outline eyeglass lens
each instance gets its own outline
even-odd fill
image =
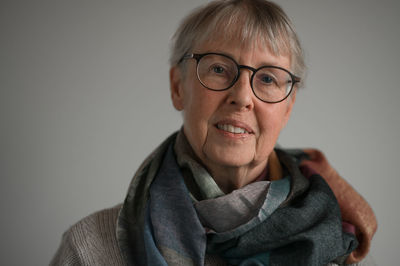
[[[239,74],[239,69],[237,63],[230,58],[222,55],[214,54],[209,54],[204,56],[198,61],[197,70],[197,74],[200,82],[206,87],[212,90],[225,90],[232,86],[235,82]],[[263,101],[270,102],[277,102],[283,100],[291,91],[293,82],[289,73],[282,69],[274,67],[262,67],[255,72],[252,77],[251,84],[254,94]]]

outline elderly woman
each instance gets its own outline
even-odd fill
[[[280,132],[289,119],[296,98],[296,94],[303,81],[305,70],[302,49],[289,19],[278,5],[262,0],[221,0],[212,2],[194,11],[184,19],[173,38],[170,75],[171,96],[174,107],[183,113],[183,125],[180,131],[167,138],[143,163],[135,175],[123,204],[91,215],[70,228],[64,235],[61,245],[51,265],[307,265],[348,264],[371,265],[372,261],[367,255],[371,239],[376,229],[375,217],[367,203],[331,168],[321,153],[315,150],[287,150],[274,148]]]

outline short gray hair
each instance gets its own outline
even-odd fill
[[[306,71],[304,59],[304,54],[297,35],[291,22],[280,6],[274,3],[264,0],[216,0],[194,10],[182,20],[177,30],[172,38],[171,49],[170,65],[174,66],[178,65],[181,59],[186,53],[190,53],[195,47],[214,37],[223,38],[229,41],[238,40],[247,46],[252,47],[260,40],[262,45],[266,45],[275,55],[290,55],[292,71],[295,75],[301,78],[301,83],[303,83]]]

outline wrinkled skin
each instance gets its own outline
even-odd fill
[[[229,192],[250,183],[257,178],[267,165],[268,158],[274,147],[280,133],[288,121],[295,99],[296,90],[292,90],[292,95],[282,102],[272,104],[263,102],[253,94],[250,84],[251,71],[242,69],[240,77],[234,86],[225,91],[212,91],[205,88],[198,80],[196,74],[196,60],[190,58],[186,63],[186,71],[185,76],[177,66],[170,69],[171,96],[174,107],[178,110],[183,111],[183,124],[184,132],[195,153],[211,174],[216,182],[224,192]],[[194,49],[194,53],[216,52],[226,54],[232,57],[240,64],[246,65],[257,68],[263,65],[273,65],[282,67],[290,71],[290,57],[285,55],[276,56],[267,48],[256,45],[251,49],[234,42],[215,41],[202,44]],[[217,128],[218,124],[230,125],[246,129],[247,133],[237,134],[231,133]]]

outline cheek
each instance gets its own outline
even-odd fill
[[[266,119],[262,125],[261,124],[260,130],[261,132],[257,142],[257,149],[261,151],[264,151],[268,153],[272,150],[275,145],[276,142],[279,135],[280,129],[278,121],[275,119]]]
[[[286,106],[270,106],[266,106],[271,108],[262,111],[262,117],[259,117],[258,122],[260,133],[259,137],[257,141],[257,154],[261,157],[268,156],[274,147],[281,131],[285,124],[285,114],[287,109]]]
[[[216,93],[211,91],[205,90],[203,87],[193,86],[190,91],[187,92],[185,96],[184,107],[183,114],[184,112],[184,128],[185,134],[192,145],[198,156],[206,141],[208,133],[209,127],[212,126],[211,120],[213,116],[217,109],[216,97],[210,93]]]
[[[205,130],[208,122],[213,112],[212,101],[212,97],[203,92],[199,92],[199,88],[194,87],[192,92],[187,95],[190,96],[185,99],[187,99],[184,104],[184,110],[185,124],[190,124],[192,128],[197,128],[197,130]]]

